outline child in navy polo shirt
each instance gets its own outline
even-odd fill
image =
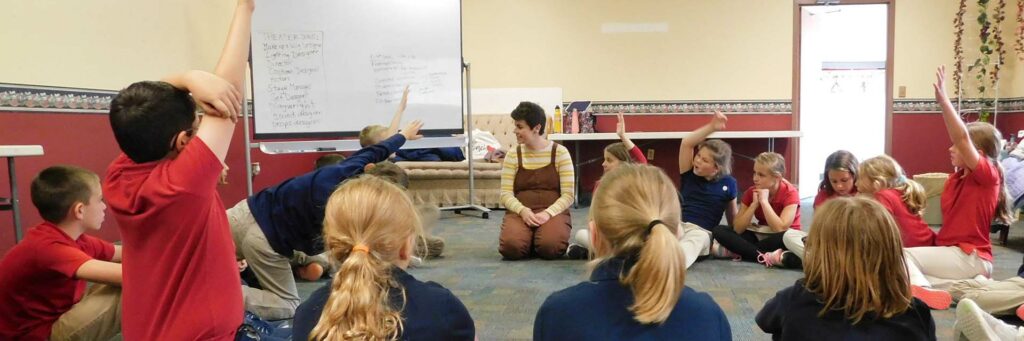
[[[314,292],[295,312],[294,340],[326,340],[349,339],[376,340],[388,339],[457,340],[473,340],[475,336],[474,323],[463,303],[448,290],[436,283],[419,281],[405,271],[413,257],[414,243],[422,233],[422,225],[414,206],[403,189],[376,176],[365,175],[344,183],[331,195],[324,210],[324,242],[333,260],[339,264],[339,271],[331,282]]]
[[[816,211],[811,230],[808,237],[804,277],[769,300],[756,317],[757,325],[776,340],[936,340],[935,326],[929,309],[924,303],[912,297],[899,228],[885,207],[868,197],[843,197],[829,200]]]
[[[659,168],[642,165],[623,165],[605,175],[595,196],[591,212],[591,237],[595,256],[589,281],[556,292],[549,296],[537,312],[534,328],[534,340],[731,340],[730,326],[724,313],[709,295],[695,291],[685,286],[686,261],[678,239],[681,216],[677,193],[670,179]]]
[[[256,276],[262,289],[243,286],[245,307],[262,318],[274,320],[292,318],[300,300],[290,262],[294,251],[300,251],[307,255],[318,255],[323,249],[321,238],[324,208],[330,195],[340,182],[364,172],[369,165],[384,161],[407,141],[420,138],[419,130],[423,123],[416,120],[405,127],[403,131],[377,144],[360,150],[336,165],[330,165],[287,180],[258,192],[227,210],[228,220],[236,247],[236,256],[245,260]],[[387,163],[400,174],[402,185],[407,187],[408,180],[403,171],[392,163]],[[385,171],[377,167],[372,167],[377,171]]]
[[[29,230],[25,239],[9,250],[0,262],[0,325],[0,340],[106,340],[121,332],[121,285],[122,280],[121,247],[84,233],[90,230],[99,230],[104,220],[106,206],[103,199],[98,176],[91,171],[73,166],[52,166],[41,171],[31,183],[31,199],[45,222]],[[86,281],[97,283],[86,292]]]
[[[710,253],[712,241],[712,230],[718,226],[724,215],[728,224],[732,224],[737,212],[737,180],[731,176],[732,158],[731,145],[719,139],[705,140],[712,133],[725,129],[728,118],[717,110],[708,123],[691,133],[681,141],[679,160],[681,205],[684,223],[682,227],[684,232],[695,231],[704,232],[697,238],[684,238],[679,242],[688,258],[688,263],[692,263],[699,256],[704,256]]]

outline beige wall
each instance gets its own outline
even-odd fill
[[[0,21],[0,82],[105,89],[119,89],[134,81],[146,79],[158,79],[167,74],[191,68],[213,69],[225,38],[234,2],[223,0],[85,0],[77,1],[55,0],[0,0],[0,13],[5,13]]]
[[[708,0],[649,0],[639,1],[599,0],[463,0],[464,54],[473,66],[473,87],[563,87],[565,99],[628,100],[678,100],[790,99],[792,90],[792,51],[793,9],[791,1]],[[118,89],[135,80],[156,78],[189,68],[211,69],[217,60],[234,3],[228,0],[81,0],[0,0],[0,12],[8,13],[0,23],[0,82],[108,89]],[[894,88],[907,86],[907,98],[930,98],[935,65],[952,65],[952,19],[958,2],[951,0],[897,0],[896,11]],[[1008,59],[1000,89],[1001,96],[1024,96],[1024,68],[1019,68],[1012,50],[1016,8],[1012,3],[1007,6],[1007,22],[1003,24]],[[603,23],[667,23],[668,32],[602,34]],[[973,61],[976,42],[976,12],[972,4],[966,16],[969,26],[965,36],[967,65]]]

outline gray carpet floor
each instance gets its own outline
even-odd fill
[[[541,303],[551,293],[584,280],[585,261],[558,260],[554,261],[533,260],[513,262],[501,261],[496,249],[500,222],[504,211],[491,212],[489,220],[445,212],[433,234],[446,239],[446,248],[442,258],[429,261],[422,266],[409,271],[419,279],[438,282],[452,291],[467,307],[475,321],[479,340],[526,340],[531,338],[534,316]],[[709,293],[728,315],[735,340],[769,340],[770,336],[762,332],[754,322],[754,318],[765,302],[779,290],[790,285],[803,275],[799,270],[767,269],[758,264],[723,260],[706,260],[695,264],[688,270],[686,284],[696,290]],[[996,261],[994,279],[1004,279],[1016,275],[1016,271],[1021,262],[1024,245],[1024,224],[1018,223],[1012,228],[1008,246],[994,245]],[[955,316],[953,309],[944,311],[933,311],[939,340],[952,340],[952,327]],[[573,209],[572,214],[575,229],[586,226],[587,209]],[[303,299],[326,282],[300,282],[299,286]],[[809,226],[812,212],[803,210],[803,226]]]

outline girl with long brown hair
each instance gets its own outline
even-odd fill
[[[776,340],[845,339],[855,335],[860,339],[935,340],[935,327],[928,306],[912,297],[899,229],[884,207],[874,200],[862,197],[845,197],[830,199],[817,210],[808,236],[803,278],[790,287],[778,292],[776,296],[767,302],[756,318],[757,325]]]

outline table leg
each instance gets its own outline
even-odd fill
[[[577,166],[574,171],[574,175],[575,179],[574,184],[574,201],[573,208],[579,208],[580,182],[581,177],[582,167]],[[574,141],[574,163],[579,164],[578,160],[580,159],[580,146],[581,141]]]
[[[11,196],[11,205],[14,223],[15,241],[17,244],[22,238],[22,234],[20,217],[19,204],[15,171],[15,164],[14,157],[8,157],[9,180]]]

